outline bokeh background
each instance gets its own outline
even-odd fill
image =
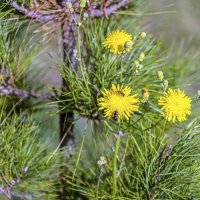
[[[166,45],[171,45],[172,42],[177,41],[177,42],[182,39],[191,40],[191,46],[198,48],[200,43],[199,30],[200,32],[200,1],[196,0],[146,0],[144,6],[146,11],[153,14],[152,16],[147,16],[147,29],[150,29],[154,33],[158,35],[163,35],[163,38]]]

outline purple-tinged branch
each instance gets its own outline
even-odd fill
[[[32,92],[30,92],[23,90],[10,86],[0,86],[0,96],[12,95],[17,96],[23,97],[26,98],[34,98],[38,99],[45,100],[49,101],[54,99],[54,97],[50,95],[41,94],[37,94],[37,93],[30,91]]]
[[[108,16],[112,14],[119,9],[125,6],[129,3],[130,3],[131,0],[122,0],[122,1],[116,4],[114,4],[108,7],[109,8],[101,9],[97,9],[91,10],[89,14],[90,14],[91,17],[97,17],[104,16]]]
[[[13,2],[10,3],[11,6],[19,12],[25,15],[30,18],[40,22],[45,22],[49,21],[54,20],[55,16],[53,15],[49,15],[41,14],[36,11],[32,11],[24,7],[19,5],[18,3],[13,1]]]
[[[67,1],[68,0],[57,0],[58,5],[62,6],[63,7],[64,7]],[[71,2],[71,1],[72,0],[68,1]]]

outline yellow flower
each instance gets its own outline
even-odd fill
[[[181,122],[186,120],[186,115],[190,115],[191,111],[191,98],[187,96],[184,92],[179,89],[178,90],[174,90],[169,88],[164,94],[164,96],[160,97],[159,101],[158,102],[159,105],[163,107],[161,109],[163,112],[163,116],[169,121],[175,122],[177,121]]]
[[[129,52],[132,48],[133,42],[132,35],[128,34],[126,31],[122,30],[116,30],[118,31],[114,31],[108,35],[105,39],[103,43],[103,46],[109,49],[111,52],[117,54],[115,53],[121,54],[127,52],[125,51]]]
[[[129,95],[131,94],[131,88],[127,86],[123,88],[123,86],[115,85],[113,84],[110,90],[108,90],[104,89],[104,93],[103,91],[102,93],[104,97],[99,98],[98,101],[99,108],[100,110],[104,110],[105,114],[105,117],[110,118],[112,117],[120,122],[124,116],[127,120],[128,120],[133,112],[136,111],[138,111],[139,107],[137,104],[139,103],[139,99],[135,97],[137,96],[137,94],[133,95]]]

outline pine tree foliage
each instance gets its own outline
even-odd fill
[[[199,102],[200,94],[191,90],[192,84],[199,82],[199,75],[196,71],[199,54],[188,49],[186,43],[182,42],[178,47],[164,50],[161,40],[147,33],[142,32],[134,14],[142,11],[136,8],[143,1],[86,1],[58,1],[52,0],[8,1],[4,0],[0,6],[0,105],[1,109],[0,116],[0,199],[67,199],[71,200],[84,199],[154,200],[163,199],[200,199],[199,179],[200,153],[200,129],[197,109]],[[48,88],[41,80],[45,72],[36,66],[37,55],[43,51],[44,39],[50,39],[52,33],[59,35],[63,40],[63,58],[55,59],[55,55],[51,55],[52,61],[52,67],[55,67],[62,80],[62,87],[52,86]],[[180,102],[172,107],[169,112],[165,114],[158,103],[161,96],[165,95],[169,88],[185,90],[187,95],[192,99],[192,113],[187,115],[187,121],[181,122],[167,121],[166,115],[170,115],[176,107],[185,108]],[[121,98],[123,103],[120,108],[127,107],[127,102],[123,102],[123,97],[127,95],[116,85],[120,85],[126,88],[131,88],[131,95],[137,94],[139,108],[130,117],[125,113],[126,118],[119,120],[118,111],[119,102],[115,102],[106,109],[117,106],[112,117],[108,119],[104,112],[104,108],[100,110],[100,99],[113,92],[113,84],[120,90],[113,94]],[[130,48],[129,43],[125,43],[122,54],[114,54],[107,49],[103,43],[106,37],[115,30],[125,30],[133,36],[131,51],[125,52]],[[53,133],[51,127],[46,130],[43,119],[48,115],[48,120],[53,123],[49,113],[57,116],[67,113],[76,116],[69,119],[67,114],[66,127],[61,123],[60,129],[65,128],[64,133],[58,144],[51,140]],[[77,142],[63,146],[63,141],[71,134],[72,128]],[[56,146],[53,151],[49,146]],[[44,132],[46,138],[40,136]],[[135,26],[129,25],[134,21]]]
[[[10,98],[10,96],[5,96],[1,99],[1,103],[6,101],[5,109],[9,111],[12,107],[14,105],[18,103],[19,105],[15,109],[29,108],[30,104],[30,100],[26,101],[27,102],[23,101],[22,97],[28,95],[25,91],[28,90],[33,91],[31,90],[37,91],[43,89],[44,87],[43,83],[36,84],[43,75],[44,71],[40,70],[40,75],[36,75],[39,73],[35,69],[31,68],[31,63],[33,59],[37,57],[39,47],[38,43],[32,44],[32,37],[28,38],[26,37],[26,33],[20,33],[20,30],[23,30],[24,23],[19,21],[13,22],[1,22],[0,34],[1,38],[0,42],[1,48],[0,52],[1,58],[1,78],[2,84],[6,86],[5,89],[7,94],[19,94],[19,98],[17,95],[13,98]],[[31,105],[35,104],[35,107],[38,103],[38,101],[32,102]],[[22,39],[16,39],[20,37]],[[34,93],[30,95],[34,96]]]
[[[172,134],[178,134],[182,136],[175,142],[171,139],[170,135],[166,135],[166,130],[164,129],[164,125],[160,127],[141,131],[137,129],[130,130],[129,134],[125,134],[122,138],[122,144],[121,144],[118,156],[118,164],[117,179],[118,189],[116,199],[199,199],[199,172],[198,168],[199,164],[199,121],[192,121],[190,124],[180,127]],[[76,173],[76,178],[69,179],[69,182],[72,186],[73,190],[77,190],[93,199],[113,199],[112,192],[113,187],[112,174],[113,155],[112,150],[114,143],[111,145],[111,138],[107,137],[107,141],[102,149],[102,144],[97,146],[95,152],[93,148],[93,154],[105,155],[104,156],[107,162],[103,165],[99,165],[98,162],[99,157],[88,165],[83,164],[80,163]],[[86,156],[87,152],[82,152],[83,160]],[[105,141],[99,141],[99,143],[105,143]],[[84,174],[80,180],[80,174]],[[112,140],[116,136],[112,135]],[[113,134],[110,131],[108,135]],[[106,145],[106,154],[104,151]],[[98,150],[100,146],[102,150]]]
[[[58,173],[59,165],[59,155],[49,159],[50,154],[48,152],[48,143],[41,142],[38,136],[38,126],[29,120],[26,115],[15,116],[7,116],[3,113],[1,113],[1,129],[0,134],[1,142],[0,149],[1,153],[0,164],[1,162],[0,170],[0,174],[1,190],[0,188],[1,200],[4,196],[8,198],[31,199],[54,199],[56,195],[57,189],[56,184],[56,180],[59,175]]]

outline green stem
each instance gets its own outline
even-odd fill
[[[99,187],[100,182],[101,180],[102,172],[101,170],[99,177],[98,176],[98,181],[96,191],[96,197],[98,200]]]
[[[120,80],[121,85],[122,84],[123,74],[123,68],[122,55],[121,57],[121,61],[120,65],[121,69]]]
[[[78,54],[80,61],[80,68],[83,79],[84,82],[87,90],[89,94],[91,94],[88,86],[88,81],[87,81],[85,76],[85,72],[83,68],[82,61],[81,46],[81,38],[80,27],[79,23],[81,23],[81,18],[82,10],[81,8],[80,16],[78,20],[78,24],[77,33],[78,31],[77,38]]]
[[[117,171],[117,156],[119,148],[120,141],[120,137],[121,137],[119,133],[117,136],[117,140],[116,142],[114,155],[113,162],[113,197],[117,196],[116,195],[117,189],[117,183],[116,179]]]
[[[72,183],[74,181],[75,173],[76,175],[76,170],[77,170],[80,159],[82,152],[83,147],[85,139],[85,135],[86,136],[84,133],[81,145],[79,152],[78,157],[76,161],[75,170],[74,168],[72,179]]]
[[[164,134],[165,130],[167,121],[166,118],[164,122],[163,132]]]

